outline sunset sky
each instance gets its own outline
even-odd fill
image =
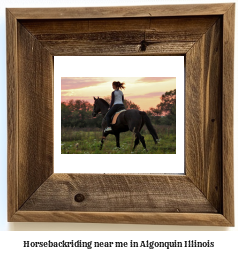
[[[112,91],[112,82],[117,81],[124,82],[126,87],[123,91],[125,99],[130,100],[140,106],[141,110],[148,110],[152,107],[156,107],[156,105],[160,103],[160,99],[161,95],[167,91],[172,90],[176,88],[176,77],[61,77],[61,102],[65,102],[72,99],[77,100],[84,100],[88,101],[93,104],[93,97],[102,97],[110,96]]]

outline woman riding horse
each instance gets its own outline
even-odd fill
[[[103,117],[102,124],[103,136],[101,140],[101,144],[100,149],[102,148],[104,141],[108,134],[113,134],[116,138],[116,144],[119,149],[120,147],[120,133],[123,132],[129,131],[129,130],[135,134],[135,138],[134,145],[133,149],[141,142],[144,148],[147,150],[144,138],[140,133],[143,126],[145,124],[153,138],[156,144],[159,140],[157,134],[146,112],[137,110],[138,109],[132,109],[121,112],[117,119],[116,123],[111,127],[111,116],[117,111],[119,107],[125,109],[124,104],[124,98],[123,93],[118,89],[124,89],[124,83],[114,81],[112,84],[114,91],[112,92],[111,105],[109,105],[104,99],[100,98],[94,98],[94,105],[92,115],[94,118],[100,112]],[[108,107],[110,109],[108,112]]]
[[[112,130],[111,125],[111,119],[112,115],[116,113],[119,109],[125,109],[124,102],[124,96],[122,91],[120,90],[125,89],[125,84],[118,81],[114,81],[112,84],[112,87],[114,90],[111,95],[111,102],[109,111],[108,111],[106,116],[107,124],[107,129],[106,127],[104,131],[107,132]]]

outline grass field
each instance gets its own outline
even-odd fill
[[[102,150],[98,149],[100,148],[102,133],[101,129],[92,129],[66,128],[62,128],[61,133],[61,153],[64,154],[132,154],[130,153],[139,154],[176,154],[176,130],[174,126],[161,126],[157,125],[159,126],[154,126],[157,132],[158,136],[160,140],[158,144],[155,144],[152,137],[144,126],[140,133],[144,136],[146,144],[148,151],[144,149],[141,143],[140,143],[133,152],[134,140],[134,134],[130,131],[120,134],[120,150],[116,146],[116,140],[114,135],[108,135],[104,143]]]

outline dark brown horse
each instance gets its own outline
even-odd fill
[[[101,140],[101,144],[100,148],[101,150],[104,142],[104,140],[108,134],[112,134],[115,135],[116,139],[116,144],[119,149],[120,147],[120,134],[121,132],[125,132],[129,130],[135,134],[134,149],[139,143],[140,140],[143,146],[147,151],[144,138],[140,133],[141,129],[145,123],[147,127],[154,140],[155,143],[159,142],[158,141],[158,137],[154,128],[152,125],[150,120],[148,116],[145,112],[134,109],[127,110],[123,112],[121,112],[117,119],[117,120],[116,124],[112,125],[112,131],[107,132],[103,132],[107,126],[107,122],[105,116],[108,111],[109,107],[109,105],[104,99],[100,98],[95,98],[94,96],[94,106],[92,116],[95,117],[100,111],[103,117],[102,123],[103,135],[103,136]]]

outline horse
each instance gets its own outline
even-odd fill
[[[118,117],[116,123],[112,125],[112,131],[105,132],[104,130],[107,126],[106,115],[109,109],[109,105],[104,99],[100,98],[94,98],[94,102],[92,116],[96,117],[98,113],[101,113],[103,117],[102,124],[101,124],[103,132],[100,146],[100,150],[102,149],[105,138],[106,139],[107,135],[111,134],[115,135],[116,139],[116,146],[120,149],[120,133],[123,132],[129,131],[129,130],[135,134],[135,138],[133,151],[139,143],[140,140],[145,150],[148,151],[145,142],[144,137],[140,133],[140,132],[145,123],[147,128],[152,136],[156,145],[159,140],[156,132],[146,112],[135,109],[131,109],[121,112]]]

